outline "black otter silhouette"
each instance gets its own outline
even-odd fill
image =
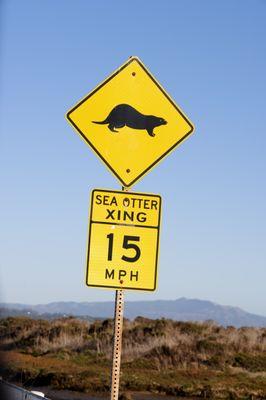
[[[104,121],[92,121],[93,123],[100,124],[108,124],[108,128],[113,132],[119,132],[114,128],[121,128],[125,126],[135,129],[146,130],[150,136],[155,136],[153,129],[158,126],[167,124],[167,122],[162,118],[151,115],[144,115],[139,112],[131,106],[126,104],[121,104],[116,106],[115,106]]]

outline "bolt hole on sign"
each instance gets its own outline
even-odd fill
[[[94,189],[91,196],[91,208],[89,226],[89,234],[86,284],[89,286],[122,289],[132,289],[152,291],[156,289],[160,223],[161,213],[161,197],[153,194],[133,193],[122,191],[115,191]]]
[[[67,114],[67,119],[121,183],[125,188],[133,185],[193,132],[193,125],[140,60],[136,57],[131,57],[128,61],[74,106]]]

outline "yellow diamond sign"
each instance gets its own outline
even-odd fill
[[[68,120],[121,182],[123,186],[130,187],[193,132],[193,125],[137,57],[132,57],[114,73],[90,93],[67,113]]]

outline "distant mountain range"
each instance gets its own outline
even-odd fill
[[[135,301],[127,301],[125,304],[125,318],[132,319],[141,316],[153,319],[162,318],[184,321],[201,321],[212,320],[224,326],[231,325],[237,327],[245,326],[262,327],[266,327],[266,317],[249,313],[237,307],[223,306],[209,301],[194,299],[180,298],[176,300]],[[53,318],[71,315],[88,319],[105,318],[112,318],[114,313],[114,302],[54,302],[49,304],[29,305],[14,303],[0,303],[0,315],[3,317],[7,316],[28,315],[34,318]]]

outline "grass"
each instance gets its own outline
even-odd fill
[[[176,322],[169,320],[150,320],[140,317],[132,321],[124,320],[121,380],[121,390],[146,391],[184,396],[223,398],[266,398],[266,328],[224,328],[211,323]],[[52,321],[36,320],[24,318],[7,318],[0,320],[0,355],[2,362],[1,375],[11,381],[19,381],[29,386],[40,385],[50,385],[57,389],[66,389],[87,392],[109,392],[112,348],[113,320],[86,322],[71,317]]]

